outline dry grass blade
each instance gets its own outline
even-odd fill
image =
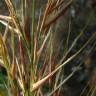
[[[91,96],[94,96],[96,93],[96,85],[94,89],[93,87],[93,90]]]
[[[10,13],[11,18],[12,16],[12,21],[14,24],[16,28],[16,31],[17,29],[19,34],[21,37],[22,31],[22,27],[21,29],[20,22],[18,20],[15,10],[14,6],[13,5],[12,1],[8,0],[5,0],[6,3],[9,11]]]
[[[0,59],[0,66],[4,67],[4,63],[2,59]]]
[[[6,26],[5,31],[3,37],[4,42],[6,42],[8,34],[9,29],[8,26]],[[9,22],[8,20],[8,24],[9,26]]]
[[[5,26],[7,27],[7,25],[9,29],[14,31],[14,32],[20,36],[21,36],[21,34],[17,29],[12,27],[13,26],[8,25],[8,23],[2,20],[0,20],[0,24],[1,23]]]
[[[49,95],[48,93],[48,96],[52,96],[52,94],[53,94],[65,83],[74,75],[75,71],[73,71],[73,72],[60,83]],[[77,71],[77,70],[76,69],[76,71]]]
[[[2,64],[4,64],[3,67],[5,67],[7,70],[9,67],[10,62],[9,64],[9,62],[8,53],[5,45],[3,41],[2,35],[0,33],[0,54],[4,63]]]
[[[83,95],[86,91],[88,87],[90,82],[88,81],[86,85],[82,91],[80,95],[80,96],[84,96]]]
[[[9,16],[0,15],[0,19],[8,21],[12,21],[12,18]]]
[[[58,5],[58,8],[55,4],[56,8],[57,9],[55,9],[49,14],[47,14],[46,18],[43,23],[42,28],[43,29],[44,29],[49,26],[57,20],[59,19],[57,18],[60,18],[63,14],[64,16],[64,14],[70,6],[72,4],[72,0],[70,0],[64,7],[64,4],[60,3],[62,4]]]
[[[43,82],[45,82],[50,78],[60,69],[66,64],[72,60],[81,52],[82,52],[83,49],[95,38],[96,34],[96,31],[85,44],[73,55],[65,61],[53,71],[45,77],[42,79],[33,84],[31,88],[32,88],[31,91],[34,91],[35,90],[43,84],[45,83]]]
[[[48,14],[49,14],[60,7],[64,2],[64,0],[60,0],[62,1],[58,0],[56,3],[56,6],[55,6],[51,8],[53,9],[49,10]],[[54,5],[54,4],[53,3],[53,5]]]
[[[51,32],[51,27],[50,29],[45,37],[43,42],[39,50],[38,51],[37,55],[40,56],[41,52],[42,52],[46,42],[47,42],[47,41],[49,37]]]
[[[48,16],[50,12],[51,12],[58,7],[58,5],[55,9],[55,7],[59,0],[57,1],[52,0],[54,1],[50,0],[48,0],[48,1],[44,14],[41,26],[40,31],[42,31],[43,27]]]

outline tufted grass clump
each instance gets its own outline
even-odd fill
[[[73,41],[71,45],[69,47],[70,37],[70,30],[66,33],[68,33],[66,42],[65,42],[63,47],[61,43],[57,45],[59,46],[58,47],[56,51],[54,45],[53,40],[54,34],[53,34],[55,23],[63,16],[64,16],[69,9],[72,4],[73,0],[68,0],[70,1],[66,2],[63,0],[47,0],[47,2],[44,8],[38,8],[37,5],[36,0],[21,0],[17,6],[15,0],[5,0],[5,4],[7,5],[8,13],[6,16],[2,14],[0,16],[0,23],[3,24],[5,29],[0,34],[0,64],[3,69],[7,72],[4,76],[3,72],[0,77],[0,96],[62,96],[62,85],[64,85],[74,74],[76,72],[80,69],[80,63],[70,74],[70,75],[65,78],[63,72],[63,70],[64,66],[81,54],[82,52],[91,41],[94,40],[95,36],[96,36],[96,32],[78,49],[75,53],[70,55],[70,57],[69,58],[69,54],[76,45],[78,40],[81,38],[84,33],[84,31],[87,27],[89,23],[89,20],[88,22],[83,29],[79,33]],[[62,46],[63,48],[62,53],[60,49]],[[69,27],[70,29],[70,25],[69,23]],[[61,34],[63,33],[58,33]]]

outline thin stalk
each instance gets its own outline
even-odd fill
[[[54,70],[49,74],[45,77],[37,82],[33,84],[31,91],[33,91],[37,89],[40,85],[44,84],[44,82],[45,82],[57,72],[64,66],[69,62],[75,58],[77,57],[75,56],[78,56],[90,42],[95,38],[96,34],[96,31],[90,38],[89,40],[88,38],[88,40],[78,51],[65,61]]]
[[[32,76],[35,77],[35,73],[34,68],[35,65],[33,64],[34,62],[34,40],[35,26],[35,0],[32,0],[32,26],[31,39],[31,60],[30,64],[32,65],[30,65],[31,69],[30,67],[31,71],[30,69],[31,74],[30,77],[30,82],[29,80],[30,83],[30,87],[31,85],[34,81],[32,78]]]

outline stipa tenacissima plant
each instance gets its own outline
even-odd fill
[[[72,3],[72,0],[68,1],[66,4],[64,0],[48,0],[43,16],[41,15],[41,11],[40,13],[37,22],[35,17],[36,15],[36,1],[34,0],[21,0],[21,2],[20,2],[22,6],[19,13],[20,15],[18,16],[15,5],[14,4],[11,0],[5,0],[5,2],[8,8],[9,14],[9,16],[0,15],[0,23],[1,23],[6,26],[4,34],[0,34],[0,61],[1,65],[5,68],[7,73],[6,80],[3,80],[3,86],[5,87],[6,91],[7,92],[2,91],[2,95],[7,94],[3,96],[45,96],[43,95],[49,96],[53,95],[54,96],[60,96],[60,89],[63,84],[74,75],[74,73],[79,69],[79,65],[66,79],[65,77],[64,81],[62,76],[60,76],[62,71],[62,67],[77,56],[89,43],[94,37],[96,34],[95,32],[90,39],[74,54],[66,60],[66,57],[76,44],[78,40],[82,35],[84,30],[77,36],[70,47],[63,55],[59,62],[56,62],[58,58],[58,54],[60,53],[60,50],[58,46],[57,51],[58,52],[54,53],[54,49],[52,41],[52,29],[54,25],[55,22],[63,15],[64,15]],[[30,12],[32,12],[32,23],[30,20]],[[68,36],[67,43],[69,42],[70,32],[69,32]],[[67,45],[64,47],[67,48]],[[32,24],[29,23],[31,22]]]

